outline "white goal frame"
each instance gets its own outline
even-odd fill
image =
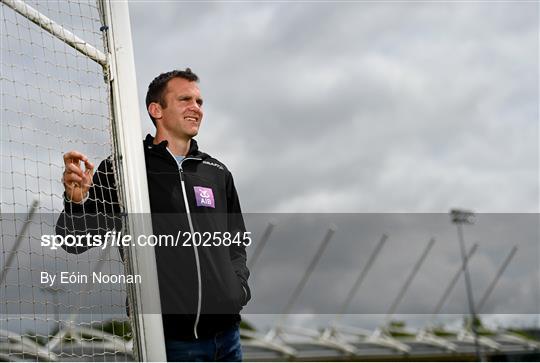
[[[113,123],[117,153],[121,160],[119,172],[122,176],[126,211],[129,215],[129,230],[132,235],[150,235],[152,231],[151,219],[142,217],[150,214],[150,207],[143,146],[141,139],[142,134],[137,96],[137,90],[128,5],[127,1],[117,1],[101,0],[105,16],[106,23],[109,27],[107,34],[110,54],[108,55],[114,118]],[[142,361],[166,361],[163,327],[160,311],[160,300],[154,248],[135,246],[128,250],[128,267],[135,273],[145,276],[145,284],[132,284],[133,308],[133,328],[138,338],[134,345],[134,355]]]
[[[152,227],[150,218],[143,218],[143,214],[150,215],[150,209],[140,120],[129,14],[127,1],[98,0],[98,4],[103,13],[108,54],[105,54],[30,6],[21,0],[0,0],[5,5],[102,66],[111,91],[113,146],[118,157],[116,161],[117,169],[120,178],[119,189],[128,217],[128,230],[131,235],[152,234]],[[130,305],[133,334],[133,354],[135,359],[143,361],[166,361],[164,338],[155,254],[153,247],[130,247],[126,254],[125,267],[130,272],[144,276],[144,284],[130,284],[127,289],[131,299]]]

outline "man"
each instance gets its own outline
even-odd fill
[[[144,148],[154,235],[176,235],[180,232],[189,232],[186,236],[207,232],[219,236],[229,233],[230,239],[213,238],[211,246],[196,246],[195,239],[186,245],[171,247],[159,246],[155,248],[168,361],[240,361],[242,357],[239,333],[240,311],[250,298],[245,248],[249,243],[249,232],[246,232],[238,198],[231,174],[223,163],[200,151],[193,137],[197,135],[203,116],[203,102],[198,85],[198,78],[188,67],[185,71],[176,70],[161,74],[150,83],[146,98],[147,111],[156,128],[155,137],[148,135],[144,141]],[[64,154],[65,169],[63,179],[65,190],[65,208],[57,223],[57,234],[80,233],[93,233],[104,234],[107,229],[121,229],[120,210],[110,158],[103,161],[93,176],[94,166],[86,156],[76,151]],[[64,247],[70,253],[80,253],[89,248]]]

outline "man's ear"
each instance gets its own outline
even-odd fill
[[[162,116],[162,108],[160,104],[156,102],[153,102],[148,105],[148,111],[151,116],[155,119],[160,119]]]

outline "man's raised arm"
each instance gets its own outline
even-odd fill
[[[122,224],[112,160],[108,158],[102,161],[94,174],[94,164],[88,160],[87,156],[77,151],[70,151],[63,156],[65,168],[62,177],[64,188],[64,209],[58,219],[56,226],[56,234],[64,236],[68,235],[103,235],[110,230],[121,230]],[[69,246],[62,246],[68,253],[82,253],[91,247]]]

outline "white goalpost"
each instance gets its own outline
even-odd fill
[[[63,208],[62,155],[71,149],[83,152],[96,165],[111,155],[113,170],[96,170],[97,180],[113,172],[120,210],[113,218],[123,221],[123,231],[135,235],[151,233],[151,221],[142,214],[150,211],[147,187],[129,18],[127,2],[99,0],[94,4],[83,0],[49,1],[0,0],[2,19],[1,42],[1,109],[0,188],[1,236],[0,265],[0,360],[124,360],[165,361],[165,353],[155,258],[153,248],[125,248],[123,261],[115,248],[95,248],[80,254],[69,254],[63,250],[44,247],[40,242],[42,236],[55,234],[56,221]],[[143,276],[142,284],[55,284],[42,278],[66,272],[81,274],[96,272],[119,274],[125,271]],[[129,298],[130,320],[125,313],[125,297]],[[91,203],[107,203],[96,197]]]

